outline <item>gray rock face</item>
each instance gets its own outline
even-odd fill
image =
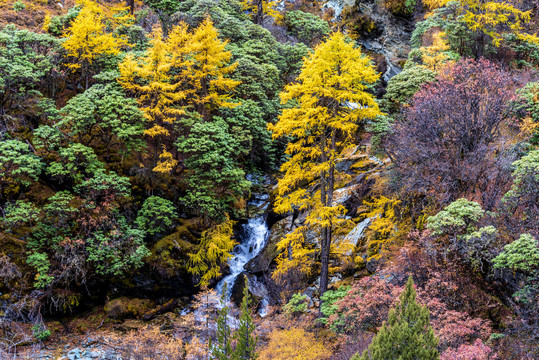
[[[398,74],[402,69],[399,63],[403,60],[407,59],[408,54],[411,50],[410,41],[411,34],[414,28],[414,22],[410,19],[405,19],[397,17],[384,8],[382,4],[377,1],[361,0],[328,0],[323,7],[333,9],[335,21],[339,21],[342,12],[345,6],[356,6],[358,12],[369,17],[374,23],[379,31],[372,37],[359,39],[357,42],[367,50],[375,53],[384,55],[386,66],[386,70],[383,75],[383,79],[386,83],[394,76]]]
[[[256,276],[247,274],[248,273],[243,273],[239,276],[238,276],[233,286],[231,294],[231,300],[238,306],[240,305],[243,299],[243,294],[245,283],[245,277],[247,277],[249,288],[248,290],[252,300],[259,305],[261,304],[264,299],[269,300],[269,293],[265,285],[256,278]]]
[[[355,0],[331,0],[327,2],[326,2],[324,6],[324,7],[333,9],[336,18],[339,17],[343,10],[345,6],[352,6],[355,4]]]
[[[362,221],[358,224],[357,224],[355,228],[346,235],[343,241],[352,245],[355,247],[360,239],[362,238],[365,232],[365,231],[370,224],[372,220],[371,218],[367,218]]]

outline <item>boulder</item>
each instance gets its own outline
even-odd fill
[[[343,241],[344,243],[348,243],[354,247],[356,247],[360,239],[362,239],[366,230],[370,224],[372,220],[371,218],[366,218],[355,226],[354,229],[349,232],[345,237]],[[350,250],[347,254],[347,255],[351,255],[351,251]]]
[[[231,295],[231,300],[235,305],[239,307],[243,299],[243,294],[245,283],[245,278],[247,278],[249,287],[248,291],[252,301],[257,305],[257,307],[261,304],[263,299],[269,299],[269,293],[265,285],[261,282],[253,275],[249,275],[244,272],[237,277],[235,282],[232,288]]]

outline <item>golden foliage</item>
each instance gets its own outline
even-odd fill
[[[193,66],[189,69],[192,74],[189,88],[194,89],[190,100],[205,119],[210,110],[221,107],[231,108],[240,104],[229,102],[230,96],[230,92],[241,82],[225,77],[225,76],[235,70],[237,63],[229,64],[232,56],[231,52],[225,50],[227,41],[223,42],[219,40],[217,30],[210,19],[206,18],[193,34],[192,38],[188,45],[189,52],[193,59]]]
[[[524,25],[531,21],[532,11],[522,11],[507,2],[502,2],[475,0],[462,0],[463,9],[467,9],[464,14],[464,20],[472,31],[481,31],[492,37],[494,46],[499,46],[503,39],[503,35],[504,31],[499,29],[508,29],[520,39],[539,46],[539,37],[533,34],[524,33]]]
[[[185,360],[194,360],[207,359],[210,353],[209,351],[207,342],[202,341],[196,336],[187,343],[185,347],[186,353]]]
[[[87,66],[102,55],[115,55],[119,53],[121,47],[128,44],[124,37],[114,35],[110,33],[106,33],[106,27],[105,23],[108,19],[105,16],[100,6],[96,3],[90,0],[81,0],[82,8],[64,36],[66,39],[62,44],[68,56],[76,59],[77,61],[68,65],[73,69],[77,69],[83,66]]]
[[[423,0],[423,5],[430,10],[432,10],[443,7],[452,0]]]
[[[342,33],[336,32],[325,42],[317,46],[314,52],[305,58],[301,73],[295,83],[286,86],[281,95],[282,103],[294,102],[295,106],[284,109],[277,123],[267,125],[273,134],[273,138],[289,137],[295,140],[289,142],[285,151],[289,158],[281,167],[283,177],[278,181],[275,209],[276,213],[285,213],[295,209],[308,212],[304,225],[297,228],[281,240],[278,248],[288,253],[281,255],[279,266],[284,270],[293,265],[286,262],[293,262],[297,265],[306,265],[311,251],[306,246],[303,233],[307,231],[336,232],[341,228],[349,225],[349,221],[344,218],[346,210],[342,205],[333,203],[332,195],[336,184],[348,176],[344,172],[337,171],[335,166],[343,151],[347,150],[361,122],[381,113],[372,95],[365,91],[367,84],[373,83],[379,78],[368,58],[362,55],[360,49],[354,47],[353,43],[348,41]]]
[[[439,31],[432,35],[432,45],[425,47],[421,47],[420,49],[422,57],[423,66],[424,66],[434,71],[438,71],[444,66],[450,65],[451,61],[446,53],[450,48],[449,44],[448,44],[445,32]]]
[[[254,19],[258,12],[258,2],[260,1],[262,6],[262,13],[272,18],[276,21],[282,20],[282,14],[277,8],[279,4],[277,1],[262,0],[240,0],[240,3],[244,11],[249,11]]]
[[[164,173],[170,173],[179,161],[172,156],[172,141],[166,140],[174,135],[174,125],[186,113],[186,109],[194,108],[205,120],[210,114],[211,110],[221,107],[232,107],[238,105],[228,101],[230,97],[230,93],[240,82],[227,77],[235,68],[237,64],[229,64],[232,54],[225,50],[226,42],[220,40],[211,20],[207,19],[191,33],[186,23],[181,22],[170,31],[168,38],[164,38],[160,29],[156,29],[152,32],[150,46],[145,55],[135,58],[131,53],[119,64],[120,76],[119,83],[136,96],[149,126],[144,133],[152,138],[164,148],[153,171]]]
[[[150,327],[139,330],[130,332],[118,339],[120,343],[119,349],[124,357],[135,360],[180,360],[185,359],[184,355],[183,342],[171,336],[161,333],[159,327]]]
[[[269,343],[260,353],[260,360],[314,360],[312,359],[322,360],[331,356],[331,351],[321,342],[316,339],[312,334],[307,332],[302,328],[292,328],[288,330],[273,330],[269,337]]]
[[[159,156],[159,161],[157,165],[153,170],[155,172],[166,174],[171,172],[173,168],[177,165],[178,161],[174,159],[172,154],[171,153],[164,150]]]
[[[369,209],[369,211],[365,213],[365,217],[373,219],[369,227],[367,234],[368,239],[367,248],[367,254],[370,259],[376,259],[381,257],[383,249],[393,241],[397,232],[396,213],[396,208],[400,205],[401,201],[383,196],[379,196],[370,202],[365,199],[364,203]]]
[[[198,285],[203,287],[208,286],[211,280],[221,276],[221,264],[225,263],[231,256],[231,252],[237,243],[232,239],[234,222],[228,218],[228,220],[209,229],[203,232],[200,241],[197,253],[193,253],[189,254],[189,258],[188,271],[196,275],[202,275]]]

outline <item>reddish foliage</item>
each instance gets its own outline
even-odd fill
[[[472,344],[464,344],[458,347],[458,349],[450,348],[443,352],[441,356],[441,360],[491,360],[498,359],[497,355],[493,351],[490,347],[484,344],[480,339],[476,339],[476,341]]]
[[[387,318],[388,312],[402,290],[402,287],[397,287],[384,280],[377,276],[363,278],[354,284],[352,288],[346,296],[338,302],[338,311],[339,315],[332,315],[329,319],[329,324],[333,327],[343,332],[352,333],[356,334],[363,330],[373,330],[381,326],[383,321]]]
[[[329,320],[330,326],[342,332],[356,334],[366,330],[374,330],[381,325],[383,321],[387,319],[389,309],[393,306],[402,290],[403,284],[409,273],[414,276],[419,303],[428,306],[431,316],[431,323],[436,334],[440,340],[439,347],[441,351],[456,351],[461,348],[465,349],[479,339],[486,340],[492,332],[492,326],[490,321],[473,315],[471,311],[475,305],[482,303],[481,292],[470,284],[466,284],[466,278],[457,273],[455,268],[451,266],[439,266],[420,249],[416,243],[410,241],[402,249],[397,257],[375,276],[361,279],[355,284],[346,297],[338,302],[339,310],[337,315],[333,315]],[[464,281],[457,282],[458,278]],[[478,295],[473,296],[469,293]]]
[[[460,197],[470,197],[480,201],[485,209],[490,209],[495,205],[496,201],[505,191],[510,178],[506,168],[502,165],[511,161],[498,154],[503,154],[509,139],[503,137],[502,125],[506,125],[509,112],[509,102],[514,97],[512,88],[513,80],[509,74],[486,60],[462,60],[437,78],[437,82],[429,83],[414,96],[411,107],[407,110],[402,119],[395,124],[391,135],[386,144],[386,150],[394,165],[393,170],[407,193],[421,194],[435,197],[442,204],[450,203]]]

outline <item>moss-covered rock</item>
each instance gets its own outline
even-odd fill
[[[193,225],[190,221],[186,221],[176,228],[174,233],[164,237],[156,242],[151,248],[151,256],[148,257],[147,262],[150,266],[158,271],[161,275],[169,277],[176,276],[186,268],[186,264],[189,253],[194,251],[194,245],[196,242],[196,237],[194,234]]]
[[[148,299],[131,298],[123,297],[119,297],[121,298],[114,299],[110,301],[105,305],[104,310],[108,317],[115,319],[122,319],[130,317],[141,318],[145,313],[149,311],[155,307],[155,303]]]

